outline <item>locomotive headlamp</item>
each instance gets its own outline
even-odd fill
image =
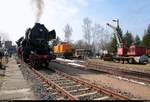
[[[31,54],[35,54],[35,52],[31,51]]]
[[[119,29],[119,19],[115,19],[111,21],[116,22],[117,22],[117,26]]]
[[[44,31],[42,30],[44,29],[40,29],[40,32]]]

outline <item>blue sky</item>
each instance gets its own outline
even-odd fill
[[[93,18],[96,23],[103,23],[108,22],[115,18],[119,18],[120,20],[120,24],[125,34],[126,30],[129,30],[131,33],[132,31],[134,35],[139,34],[137,35],[143,36],[144,29],[147,28],[148,24],[150,24],[150,13],[149,15],[150,9],[150,0],[91,0],[88,6],[81,11],[85,13],[82,13],[83,16],[88,16],[92,18]]]
[[[73,34],[71,39],[75,41],[83,38],[82,28],[83,20],[85,17],[89,17],[92,21],[94,26],[95,23],[100,24],[112,32],[111,28],[106,27],[106,23],[109,22],[115,25],[111,20],[117,18],[119,18],[121,27],[123,29],[124,33],[128,30],[134,34],[134,37],[137,33],[141,38],[143,35],[144,29],[146,29],[148,25],[149,23],[150,25],[150,13],[149,15],[150,9],[150,0],[44,0],[45,3],[44,10],[42,17],[40,20],[40,23],[43,23],[49,30],[56,29],[56,31],[57,35],[64,39],[64,34],[63,30],[65,25],[68,23],[72,26],[73,30]],[[14,41],[15,42],[19,37],[24,36],[24,35],[26,28],[31,27],[33,26],[36,20],[35,17],[35,9],[31,3],[31,0],[0,0],[0,14],[1,12],[0,21],[0,32],[4,33],[6,34],[2,34],[8,37],[7,38]]]

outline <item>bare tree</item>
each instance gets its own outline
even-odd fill
[[[93,28],[92,29],[92,41],[93,39],[92,46],[92,50],[95,56],[96,52],[99,52],[101,50],[105,50],[106,43],[109,41],[109,34],[107,30],[99,24],[95,24]]]
[[[56,45],[61,42],[61,40],[59,36],[58,35],[54,41],[53,39],[53,46]]]
[[[72,27],[68,24],[67,24],[64,29],[65,37],[65,41],[70,42],[70,38],[72,34],[72,30],[73,32]]]
[[[9,40],[9,34],[5,32],[0,32],[1,41],[4,42],[8,40]]]
[[[101,32],[102,34],[103,28],[99,25],[101,24],[95,24],[93,28],[92,29],[92,41],[93,39],[92,44],[92,51],[94,55],[94,57],[96,53],[98,49],[97,50],[98,46],[99,45],[97,45],[99,41],[99,36]]]
[[[82,26],[85,40],[89,46],[91,43],[91,32],[92,28],[91,25],[92,21],[88,18],[85,18],[83,21],[83,25]],[[90,47],[89,49],[91,49]]]
[[[86,49],[88,45],[87,43],[82,40],[78,40],[75,44],[75,48],[78,49]]]

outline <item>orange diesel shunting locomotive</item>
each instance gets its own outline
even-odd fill
[[[73,50],[71,46],[68,42],[62,42],[60,43],[55,46],[54,45],[53,51],[54,49],[54,53],[57,57],[66,58],[71,58],[73,55]]]

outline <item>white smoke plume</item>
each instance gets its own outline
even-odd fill
[[[9,34],[4,32],[0,32],[0,39],[2,42],[10,40],[9,38]]]
[[[32,3],[34,3],[36,8],[36,22],[39,22],[41,17],[43,13],[44,4],[44,0],[32,0]]]

